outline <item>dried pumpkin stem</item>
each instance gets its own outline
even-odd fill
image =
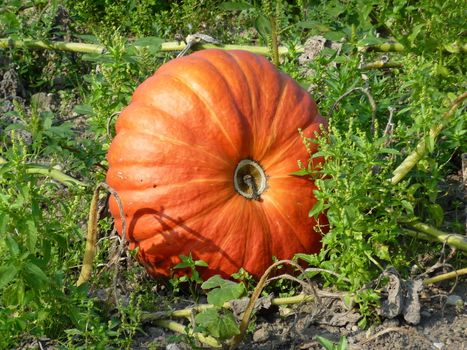
[[[83,263],[77,285],[78,286],[86,282],[90,279],[92,271],[92,266],[96,251],[98,215],[98,208],[99,192],[101,188],[104,188],[114,196],[119,208],[119,212],[122,219],[122,237],[120,242],[119,251],[122,251],[126,241],[126,224],[124,216],[123,207],[121,200],[115,190],[105,183],[100,183],[95,187],[91,201],[89,212],[87,231],[85,254],[84,253]],[[117,262],[113,280],[114,292],[116,289],[116,280],[118,273],[118,268],[119,264]]]
[[[260,279],[250,299],[240,324],[240,334],[239,334],[233,338],[230,345],[230,349],[234,349],[238,346],[240,342],[244,337],[256,302],[265,286],[267,285],[268,281],[268,277],[271,272],[280,265],[287,264],[294,266],[301,270],[302,270],[300,266],[294,262],[290,260],[280,260],[271,265],[264,273]],[[316,298],[316,291],[313,289],[315,296]]]
[[[425,141],[424,137],[417,145],[414,151],[406,157],[402,163],[394,170],[393,175],[391,182],[394,185],[401,181],[412,169],[425,155],[429,151]],[[440,133],[446,124],[452,117],[462,103],[467,97],[467,92],[465,92],[456,98],[451,105],[448,111],[444,113],[442,122],[432,126],[429,132],[429,135],[434,141]]]
[[[98,204],[100,185],[97,185],[94,190],[89,211],[87,230],[86,245],[82,268],[80,273],[79,278],[76,284],[79,286],[89,280],[92,272],[92,266],[94,258],[96,251],[97,229],[98,209]]]

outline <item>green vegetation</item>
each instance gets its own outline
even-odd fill
[[[150,312],[167,312],[168,316],[155,323],[184,334],[179,340],[195,345],[200,341],[217,346],[240,333],[240,327],[225,303],[250,293],[255,286],[245,271],[238,272],[236,283],[215,277],[203,282],[195,270],[204,263],[185,256],[178,268],[189,268],[192,275],[167,281],[148,280],[142,268],[133,263],[132,253],[121,252],[110,220],[101,210],[94,273],[90,281],[76,287],[84,252],[87,215],[93,187],[104,180],[107,166],[105,155],[111,140],[116,116],[127,104],[136,86],[175,54],[160,50],[162,43],[183,40],[188,34],[205,33],[225,44],[267,46],[279,67],[311,91],[321,113],[331,122],[327,133],[319,139],[320,153],[315,155],[327,160],[320,169],[303,163],[299,175],[315,178],[318,203],[309,211],[312,217],[325,209],[331,230],[323,238],[324,249],[317,255],[297,255],[296,260],[324,270],[300,275],[349,293],[363,316],[360,327],[378,320],[375,312],[382,284],[373,281],[390,265],[407,277],[414,265],[424,272],[446,247],[428,239],[444,240],[444,233],[464,233],[463,201],[447,187],[461,169],[462,154],[467,153],[466,120],[462,102],[465,97],[465,4],[460,0],[407,2],[402,0],[260,1],[223,2],[211,0],[195,1],[46,1],[4,0],[0,6],[0,38],[86,43],[104,46],[106,52],[82,53],[1,46],[0,54],[0,190],[0,348],[11,348],[45,335],[64,349],[109,348],[131,348],[132,341]],[[170,306],[180,295],[197,299],[206,295],[210,307],[193,315],[197,328],[168,321]],[[401,179],[394,180],[394,169],[423,142],[425,151]],[[296,282],[282,279],[271,283],[266,291],[290,297],[298,288]],[[314,59],[306,60],[309,48],[305,42],[313,35],[321,35],[328,41]],[[345,349],[347,344],[344,338],[336,345],[323,338],[319,340],[326,348]],[[465,256],[458,252],[450,262],[456,268],[465,267]],[[450,243],[465,251],[465,236],[451,236]],[[164,298],[155,291],[164,289]]]

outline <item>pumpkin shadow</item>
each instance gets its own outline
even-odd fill
[[[152,275],[160,275],[160,270],[168,270],[176,264],[175,259],[181,261],[177,258],[181,255],[188,256],[190,253],[194,261],[201,259],[196,252],[183,248],[188,245],[209,255],[221,255],[220,261],[225,259],[228,265],[235,266],[239,269],[238,263],[222,249],[212,240],[204,236],[199,232],[193,229],[186,224],[183,219],[179,217],[175,218],[165,213],[165,209],[162,205],[159,210],[151,208],[146,208],[138,209],[134,214],[129,224],[129,228],[128,232],[133,232],[139,219],[143,217],[151,216],[157,220],[161,226],[161,230],[154,235],[162,235],[164,241],[162,245],[158,244],[154,244],[147,248],[138,252],[138,257],[140,261]],[[230,278],[230,276],[221,270],[209,267],[197,267],[203,278],[207,278],[216,274]],[[188,274],[189,270],[179,269],[173,272],[178,275]],[[170,271],[167,271],[167,275],[170,275]]]

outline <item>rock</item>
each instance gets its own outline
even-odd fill
[[[464,303],[463,299],[460,296],[452,294],[447,297],[446,302],[447,305],[458,306],[462,306]]]
[[[444,345],[444,344],[440,342],[435,342],[437,343],[433,343],[434,348],[437,349],[441,349],[439,350],[443,349]]]
[[[267,330],[265,327],[261,327],[253,333],[253,340],[256,342],[263,342],[267,340],[269,335],[268,334]]]

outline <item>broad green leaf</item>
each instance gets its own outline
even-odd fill
[[[224,279],[219,275],[214,275],[202,284],[201,287],[203,289],[210,289],[218,287],[224,285],[227,281]]]
[[[214,289],[210,291],[207,295],[207,299],[208,303],[218,306],[222,306],[225,302],[236,299],[240,298],[243,294],[245,290],[243,284],[231,283],[233,284],[227,284],[219,288]]]
[[[1,267],[0,268],[0,290],[4,288],[7,285],[14,279],[18,272],[18,270],[14,264],[9,264]]]
[[[217,308],[210,308],[212,309],[207,309],[195,316],[195,320],[198,324],[205,328],[209,333],[211,335],[222,340],[228,339],[240,333],[239,328],[234,318],[233,314],[229,311],[221,314]]]

